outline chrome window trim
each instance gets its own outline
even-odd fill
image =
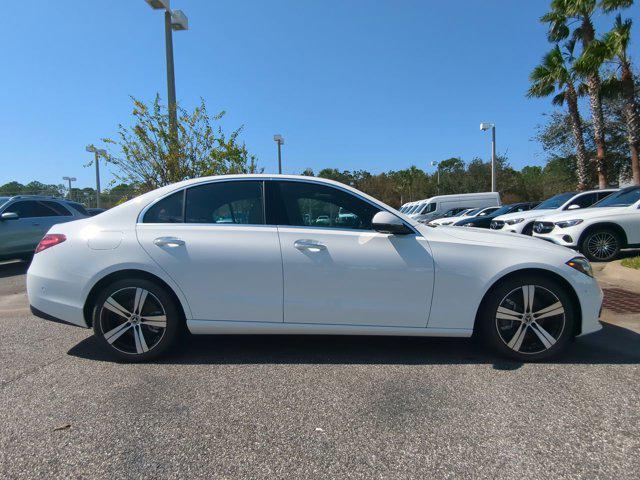
[[[298,228],[319,229],[335,231],[364,232],[377,232],[371,228],[366,230],[360,229],[333,228],[304,226],[282,225],[270,224],[266,223],[266,182],[271,181],[284,181],[322,185],[330,188],[334,188],[356,197],[360,200],[379,209],[379,210],[388,212],[397,217],[418,236],[423,236],[416,228],[394,213],[381,205],[359,195],[347,189],[340,186],[312,180],[272,177],[265,178],[239,178],[210,180],[196,183],[173,190],[151,202],[141,210],[137,217],[136,225],[147,225],[142,221],[144,216],[149,209],[158,202],[179,191],[183,191],[183,213],[186,208],[186,190],[192,187],[205,185],[214,183],[240,181],[254,181],[262,183],[262,189],[263,205],[265,224],[223,224],[209,223],[201,224],[181,222],[179,223],[148,223],[148,225],[158,225],[173,226],[179,225],[222,226],[233,226],[237,227],[258,226],[265,226],[289,228]]]

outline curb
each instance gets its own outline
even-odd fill
[[[611,284],[619,288],[640,294],[640,270],[638,270],[627,267],[621,266],[621,260],[617,260],[606,264],[602,270],[597,275],[598,280]]]

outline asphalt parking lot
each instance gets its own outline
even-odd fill
[[[611,324],[596,334],[577,340],[568,355],[556,363],[534,364],[513,363],[493,357],[468,340],[398,338],[268,337],[200,337],[187,339],[179,352],[157,364],[133,365],[113,363],[99,351],[90,331],[37,319],[29,314],[24,291],[24,264],[0,265],[0,478],[344,478],[637,478],[640,467],[640,334]]]

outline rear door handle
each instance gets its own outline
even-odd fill
[[[312,240],[298,240],[294,242],[294,247],[299,250],[319,251],[327,249],[326,245],[316,241]]]
[[[185,244],[185,241],[181,239],[174,237],[159,237],[154,239],[153,243],[157,246],[162,247],[172,247],[172,248],[186,245]]]

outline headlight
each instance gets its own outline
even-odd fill
[[[441,225],[445,226],[450,225],[454,222],[450,221],[448,222],[442,222]]]
[[[514,219],[506,220],[505,223],[509,225],[512,225],[520,223],[524,221],[524,218],[518,218]]]
[[[565,263],[569,266],[593,278],[594,277],[592,268],[590,262],[586,258],[582,257],[576,257]]]
[[[555,222],[555,225],[561,228],[565,228],[574,226],[579,224],[583,222],[583,220],[581,219],[572,219],[574,220],[569,220],[557,222]]]
[[[469,227],[475,227],[476,225],[475,223],[471,222],[465,224],[462,226]]]

